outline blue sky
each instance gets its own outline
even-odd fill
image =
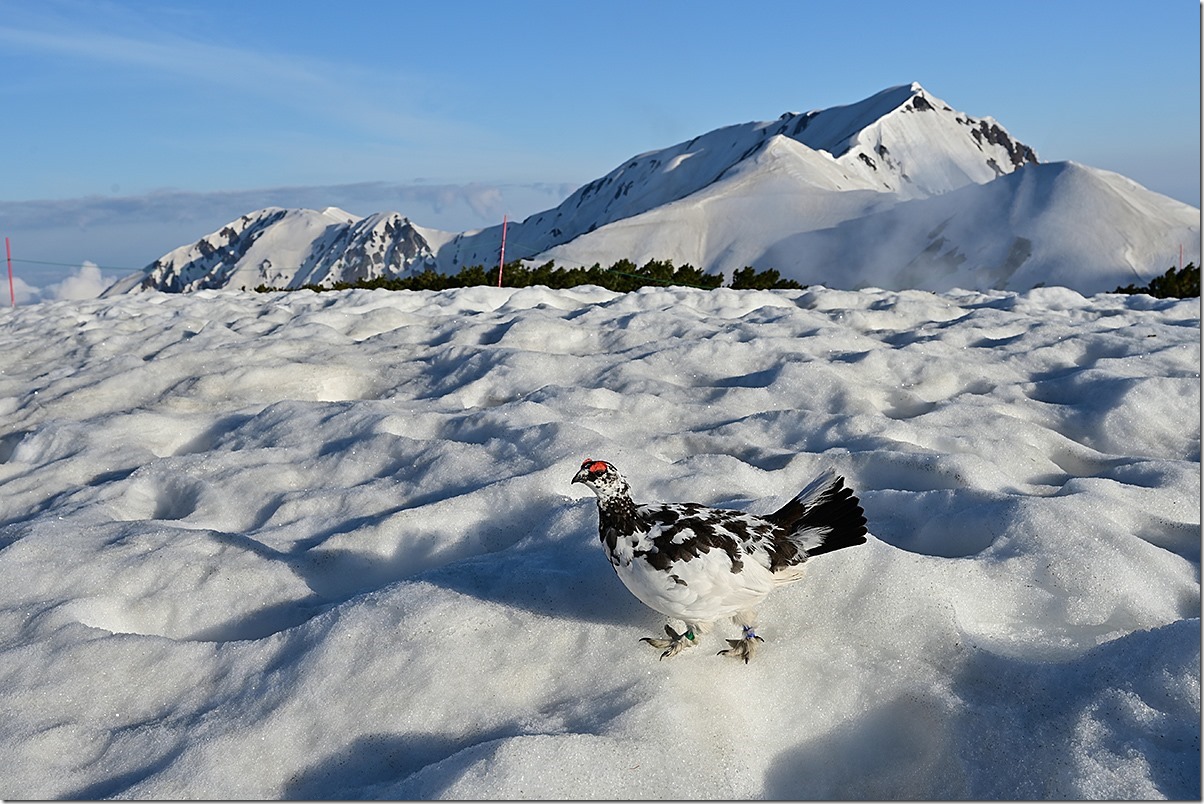
[[[12,236],[15,258],[77,265],[88,259],[119,275],[260,206],[340,206],[357,215],[395,208],[421,224],[460,231],[553,207],[576,187],[602,175],[632,155],[667,146],[724,125],[855,102],[885,87],[916,81],[961,112],[995,118],[1046,162],[1068,159],[1125,174],[1151,189],[1200,206],[1200,6],[1197,0],[1010,0],[1005,4],[960,0],[854,0],[846,4],[803,0],[578,3],[547,0],[329,3],[306,0],[104,2],[96,0],[0,0],[0,150],[0,235]],[[26,264],[34,285],[60,268]]]

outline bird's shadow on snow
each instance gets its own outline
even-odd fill
[[[613,572],[598,542],[595,507],[592,501],[580,501],[551,512],[546,525],[533,531],[509,548],[460,560],[420,574],[422,580],[471,597],[549,617],[594,623],[636,625],[647,622],[649,610],[631,596]]]
[[[312,552],[332,535],[376,526],[398,513],[401,507],[350,520],[283,551],[269,547],[250,536],[219,531],[208,531],[214,540],[287,565],[314,591],[311,596],[241,613],[189,636],[192,641],[254,640],[299,625],[352,598],[398,582],[418,579],[471,597],[543,616],[585,622],[628,625],[647,624],[650,612],[629,594],[614,574],[598,543],[593,502],[559,503],[549,499],[549,507],[535,515],[529,511],[515,518],[495,517],[489,533],[479,535],[460,557],[439,553],[437,541],[407,545],[390,556],[366,554],[339,548]]]

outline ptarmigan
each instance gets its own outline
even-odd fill
[[[641,640],[664,650],[660,658],[672,657],[691,645],[717,621],[729,617],[744,630],[741,640],[727,640],[731,647],[718,653],[748,661],[761,638],[754,631],[757,607],[776,586],[801,579],[804,561],[814,556],[866,542],[866,519],[857,497],[832,470],[824,473],[778,510],[763,517],[734,510],[710,508],[696,503],[634,504],[626,479],[609,462],[591,459],[585,460],[571,482],[584,484],[596,493],[599,515],[599,534],[604,551],[622,582],[645,605],[686,625],[683,634],[666,625],[668,639],[646,638]]]

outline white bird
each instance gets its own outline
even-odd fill
[[[664,651],[660,658],[670,657],[693,645],[715,622],[728,617],[742,627],[742,639],[728,641],[730,648],[718,653],[748,661],[761,637],[755,633],[757,607],[776,586],[801,579],[804,562],[811,557],[865,542],[866,520],[858,498],[831,469],[824,473],[778,510],[763,517],[735,510],[710,508],[696,503],[635,504],[631,499],[629,483],[615,467],[606,461],[587,459],[571,481],[585,484],[597,497],[600,541],[621,582],[645,605],[686,625],[683,634],[666,625],[667,639],[646,637],[641,640]]]

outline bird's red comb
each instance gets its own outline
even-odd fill
[[[591,458],[583,461],[582,468],[585,469],[592,474],[605,472],[607,468],[606,462],[595,460]]]

